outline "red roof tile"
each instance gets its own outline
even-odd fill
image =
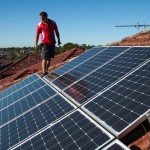
[[[41,60],[40,56],[33,55],[30,55],[26,56],[20,59],[14,63],[10,66],[0,72],[0,74],[1,74],[3,78],[14,74],[18,72],[17,71],[27,68],[32,65],[37,64],[35,63],[41,62]]]
[[[139,33],[129,37],[125,38],[120,41],[119,41],[112,43],[111,43],[107,45],[114,46],[150,46],[150,30],[145,30],[147,31],[143,31]]]

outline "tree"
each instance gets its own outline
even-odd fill
[[[62,46],[64,47],[61,47],[61,52],[64,52],[73,48],[79,47],[79,45],[77,44],[71,43],[67,43]]]
[[[64,44],[64,45],[57,48],[57,54],[59,54],[63,52],[67,51],[73,48],[81,48],[87,50],[85,49],[89,49],[93,47],[94,47],[94,45],[90,45],[82,44],[81,45],[74,43],[69,42],[69,43]]]

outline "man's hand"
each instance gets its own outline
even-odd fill
[[[37,49],[38,45],[37,44],[33,47],[36,49]]]
[[[58,41],[58,45],[59,47],[61,43],[62,44],[60,40],[60,38],[59,31],[57,30],[55,31]]]
[[[35,44],[34,48],[37,49],[38,45],[39,35],[37,33],[35,39]]]
[[[58,45],[59,47],[61,43],[62,44],[60,40],[58,40]]]

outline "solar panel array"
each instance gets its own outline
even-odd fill
[[[90,50],[80,56],[54,71],[44,78],[48,82],[46,82],[37,75],[31,76],[4,91],[0,93],[0,149],[48,149],[63,149],[67,150],[74,149],[92,149],[105,149],[116,150],[117,148],[121,150],[127,147],[117,140],[115,140],[115,137],[121,138],[125,135],[146,118],[146,114],[149,112],[150,102],[150,47],[98,47]]]
[[[107,128],[112,129],[116,136],[120,136],[122,137],[127,132],[126,130],[130,131],[129,128],[135,120],[148,113],[149,112],[150,104],[150,61],[133,73],[125,78],[105,92],[101,94],[88,103],[83,106],[83,108],[87,109],[88,111],[96,116],[100,122],[102,121],[105,126],[110,126]]]
[[[5,89],[2,93],[1,91],[1,98],[3,98],[9,95],[10,94],[11,94],[16,91],[22,88],[32,82],[38,79],[38,76],[35,74],[29,77],[14,85],[10,87],[6,90]]]
[[[97,124],[90,118],[84,114],[81,110],[76,110],[76,106],[74,105],[67,99],[61,95],[40,78],[36,75],[32,75],[38,77],[34,82],[28,83],[20,88],[9,94],[0,100],[1,104],[0,119],[0,149],[4,150],[7,149],[63,149],[61,148],[70,149],[70,148],[77,149],[79,148],[84,149],[88,149],[90,145],[91,149],[93,149],[107,145],[110,141],[114,139],[114,136],[107,132],[104,128]],[[26,81],[21,81],[23,82],[17,84],[21,84]],[[29,79],[24,79],[27,81]]]
[[[99,68],[93,72],[89,74],[83,78],[76,82],[72,85],[64,90],[63,93],[67,95],[71,99],[81,104],[84,103],[90,99],[98,93],[102,91],[106,88],[113,84],[118,80],[126,75],[131,71],[140,65],[148,59],[149,59],[148,53],[150,50],[150,48],[145,47],[147,48],[135,47],[137,48],[133,48],[127,51],[115,59],[106,64],[102,67]]]
[[[111,47],[99,52],[99,53],[95,55],[81,64],[77,66],[73,69],[64,74],[56,79],[57,80],[52,81],[52,85],[53,84],[61,89],[63,89],[70,85],[79,79],[80,79],[86,75],[93,71],[97,68],[102,66],[116,56],[117,56],[124,51],[128,49],[128,47],[124,47],[120,48]]]
[[[48,80],[48,81],[52,81],[51,80],[56,78],[64,74],[68,71],[74,68],[83,63],[87,60],[96,55],[107,48],[108,47],[102,47],[98,48],[94,48],[91,50],[87,51],[87,52],[82,54],[75,59],[69,62],[56,70],[55,70],[46,77]]]
[[[1,142],[0,149],[7,149],[19,143],[40,130],[41,130],[51,123],[62,117],[73,110],[74,108],[73,106],[66,101],[61,97],[57,95],[57,96],[54,97],[50,99],[46,102],[31,110],[19,116],[12,120],[8,123],[1,127]]]
[[[57,150],[61,150],[63,149],[68,150],[72,149],[76,150],[83,149],[88,149],[93,150],[97,148],[101,148],[104,145],[110,142],[114,137],[96,123],[91,122],[91,119],[81,111],[77,110],[72,113],[61,120],[52,125],[48,127],[43,131],[42,131],[34,137],[24,143],[24,144],[17,147],[16,150],[22,150],[33,149],[35,150],[40,149],[45,150],[43,149]]]
[[[8,95],[8,96],[5,97],[1,99],[0,104],[0,109],[5,109],[3,108],[7,107],[13,103],[23,98],[23,97],[27,97],[26,96],[31,94],[32,93],[33,93],[38,90],[46,86],[46,83],[40,79],[39,79],[37,80],[36,80],[33,82],[20,89],[19,89],[13,93]]]
[[[113,93],[108,99],[106,96],[110,94],[109,87],[115,88],[120,84],[114,85],[120,81],[125,78],[131,74],[131,76],[135,76],[144,70],[144,67],[149,66],[145,64],[147,64],[150,59],[150,47],[123,47],[124,51],[120,52],[110,59],[105,63],[101,65],[101,64],[105,58],[101,60],[101,56],[106,56],[109,49],[113,48],[113,50],[122,49],[117,47],[111,47],[99,53],[90,59],[59,77],[51,81],[51,86],[52,85],[58,89],[60,89],[61,94],[62,93],[72,101],[79,106],[80,106],[89,114],[94,118],[98,118],[101,120],[98,122],[105,126],[106,120],[107,120],[110,126],[106,129],[110,129],[116,136],[120,137],[124,136],[125,132],[127,133],[131,130],[130,127],[134,121],[139,120],[143,121],[146,118],[142,117],[148,113],[150,104],[148,99],[150,91],[149,83],[149,76],[145,79],[148,83],[146,88],[143,85],[144,80],[142,75],[141,79],[141,85],[139,84],[142,96],[141,96],[137,101],[135,95],[140,95],[135,91],[137,90],[132,88],[126,91],[122,97],[120,95],[124,88],[119,88],[121,89],[118,94],[120,96],[116,96],[116,100],[120,101],[121,104],[118,107],[118,103],[113,98]],[[103,109],[102,105],[96,106],[99,104],[93,105],[94,101],[102,101],[102,103],[105,107]],[[89,60],[94,60],[94,57],[98,64],[93,70],[91,66],[97,64]],[[130,97],[128,101],[124,98],[127,98],[127,94],[131,94],[132,91],[131,99]],[[132,79],[133,81],[129,84],[135,84],[138,80]],[[89,104],[82,106],[82,105],[86,103],[91,99],[93,100]],[[78,68],[82,68],[81,72],[77,72]],[[87,69],[91,68],[90,72],[86,72],[86,67]],[[143,90],[147,88],[147,93],[145,94]],[[97,98],[93,99],[96,95],[101,95]],[[150,70],[148,67],[147,72],[148,76]],[[145,99],[147,100],[143,102],[142,95]],[[63,77],[68,77],[71,76],[71,78],[66,79]],[[134,105],[138,108],[133,110]],[[104,92],[105,97],[100,94]],[[109,99],[109,103],[105,100]],[[95,115],[92,114],[96,111]],[[87,63],[87,66],[83,65]],[[70,80],[74,78],[74,81]],[[116,113],[117,110],[121,110]],[[110,106],[111,110],[108,109]],[[125,87],[128,89],[130,87]],[[115,105],[114,109],[112,107]],[[123,104],[126,102],[126,105]],[[126,108],[127,103],[128,107]],[[137,69],[137,73],[135,72]],[[147,95],[147,97],[143,95]],[[91,109],[90,111],[87,109]]]
[[[27,84],[21,88],[17,90],[13,93],[6,96],[0,100],[1,105],[0,118],[0,136],[1,134],[0,141],[0,149],[8,149],[13,146],[19,143],[48,125],[53,122],[66,115],[70,112],[73,111],[76,107],[63,97],[61,96],[52,88],[45,82],[40,78],[37,75],[38,79],[30,83],[26,82],[29,79],[25,79],[22,83],[17,83],[21,85],[24,81]],[[33,77],[28,77],[31,78]]]

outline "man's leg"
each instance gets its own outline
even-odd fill
[[[50,66],[51,59],[49,59],[48,61],[47,59],[46,66],[46,71],[47,73]]]
[[[47,65],[47,60],[44,60],[43,58],[42,63],[42,67],[43,75],[46,71]]]

